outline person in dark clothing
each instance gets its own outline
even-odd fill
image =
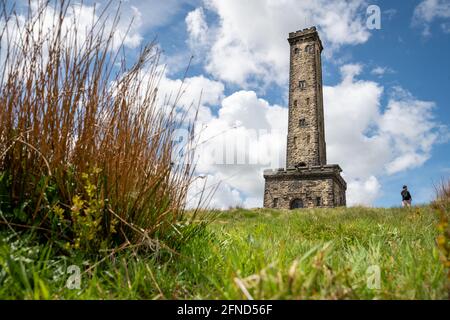
[[[408,190],[406,185],[404,185],[403,188],[402,192],[401,190],[402,202],[402,206],[405,207],[411,207],[412,198],[410,192]]]

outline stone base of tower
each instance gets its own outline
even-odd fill
[[[346,205],[346,183],[340,174],[342,170],[338,165],[326,165],[322,166],[314,166],[272,170],[264,170],[265,183],[264,202],[264,208],[294,209],[297,208],[310,208],[319,207],[328,208]]]

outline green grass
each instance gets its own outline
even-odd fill
[[[180,298],[195,299],[396,299],[447,299],[446,284],[446,271],[439,259],[439,253],[436,244],[438,217],[429,206],[410,209],[395,209],[343,208],[294,211],[285,211],[261,209],[253,210],[234,209],[220,214],[205,230],[182,247],[178,253],[162,252],[155,256],[135,255],[131,252],[118,253],[99,262],[78,252],[69,257],[54,256],[51,246],[34,245],[31,237],[26,234],[16,235],[4,231],[0,245],[0,299],[176,299]],[[82,271],[80,290],[66,288],[67,267],[73,264],[78,265]],[[380,289],[367,287],[367,271],[370,266],[379,266],[381,273]]]

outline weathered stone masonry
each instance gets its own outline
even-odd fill
[[[338,165],[327,165],[324,125],[323,97],[322,84],[321,55],[323,47],[315,27],[289,33],[290,53],[289,113],[287,145],[287,169],[265,170],[264,175],[265,181],[264,207],[281,208],[325,207],[346,206],[346,183],[340,174],[342,170]]]

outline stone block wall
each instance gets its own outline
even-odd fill
[[[302,208],[328,207],[332,207],[345,205],[345,197],[346,185],[344,181],[337,170],[330,170],[324,171],[318,168],[297,171],[289,170],[282,171],[265,174],[265,180],[264,207],[270,208],[287,209],[292,209],[300,203]],[[297,204],[293,203],[297,200]]]

